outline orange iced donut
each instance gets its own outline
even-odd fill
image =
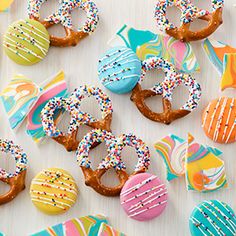
[[[207,136],[215,142],[220,143],[229,143],[236,142],[236,98],[221,97],[210,102],[205,110],[204,110],[202,118],[202,126]]]

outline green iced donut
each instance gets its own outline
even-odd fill
[[[7,31],[4,36],[3,43],[4,48],[6,53],[10,59],[19,64],[24,65],[32,65],[42,60],[46,55],[48,51],[50,42],[49,39],[49,34],[45,27],[40,23],[34,20],[29,19],[25,20],[21,20],[17,21],[10,25]]]

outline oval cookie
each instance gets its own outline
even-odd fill
[[[221,97],[210,102],[207,107],[204,111],[202,117],[202,126],[207,136],[215,142],[220,143],[231,143],[236,141],[236,102],[235,98]]]
[[[51,168],[42,171],[33,179],[31,184],[30,191],[31,198],[34,205],[41,211],[47,214],[54,215],[63,213],[70,209],[75,202],[78,194],[78,189],[74,179],[68,172],[62,169],[55,168]]]

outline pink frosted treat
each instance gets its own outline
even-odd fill
[[[166,187],[157,176],[147,173],[142,173],[131,177],[126,183],[123,188],[121,192],[120,199],[121,204],[123,208],[130,218],[140,221],[147,221],[159,216],[164,210],[167,204],[167,200],[168,196]]]

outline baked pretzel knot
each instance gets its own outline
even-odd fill
[[[138,163],[136,166],[134,172],[130,175],[135,175],[146,171],[150,163],[150,155],[149,150],[145,143],[134,135],[133,134],[123,135],[117,138],[111,133],[105,130],[96,129],[88,133],[79,144],[77,152],[77,160],[83,172],[85,179],[85,184],[93,188],[97,192],[105,196],[118,196],[125,183],[129,177],[128,173],[125,171],[126,167],[121,158],[122,149],[126,146],[134,147],[138,156]],[[92,169],[91,162],[89,158],[89,152],[91,148],[96,142],[100,143],[104,142],[107,148],[108,155],[104,158],[95,171]],[[103,185],[101,179],[104,174],[111,168],[114,168],[119,179],[120,184],[114,187],[110,187]]]
[[[194,6],[191,0],[159,0],[156,5],[155,12],[155,17],[157,21],[158,28],[163,31],[175,38],[186,42],[200,40],[205,38],[209,36],[216,31],[219,26],[223,23],[222,16],[224,1],[222,0],[212,0],[212,11],[210,12],[206,10],[200,9],[198,7]],[[174,24],[170,23],[166,16],[167,8],[175,6],[181,11],[181,25],[178,29]],[[195,32],[190,30],[190,25],[194,19],[198,19],[203,20],[208,22],[208,25],[204,28],[200,30]]]
[[[27,156],[19,146],[14,144],[12,141],[4,140],[0,140],[0,151],[2,152],[9,153],[15,158],[16,164],[16,168],[14,173],[9,173],[5,170],[1,168],[0,169],[0,181],[4,182],[10,186],[10,190],[6,193],[0,196],[0,205],[7,203],[13,200],[21,191],[25,189],[25,180],[27,165]]]
[[[152,57],[142,62],[142,73],[140,81],[132,91],[131,99],[135,104],[139,110],[144,116],[153,121],[168,124],[175,120],[183,117],[187,115],[196,108],[199,102],[201,95],[201,89],[199,84],[190,75],[177,72],[172,64],[162,58]],[[141,84],[145,77],[147,71],[152,69],[159,69],[163,70],[165,74],[165,78],[163,82],[157,84],[150,89],[142,90]],[[172,108],[171,102],[172,98],[173,91],[180,85],[185,85],[189,90],[189,96],[188,100],[181,108],[176,110]],[[158,113],[154,112],[146,105],[145,101],[146,99],[157,95],[162,97],[163,109],[163,113]]]
[[[53,35],[50,36],[50,41],[52,46],[63,47],[72,46],[76,46],[80,41],[91,33],[95,31],[99,20],[98,10],[94,2],[87,0],[60,0],[59,3],[60,3],[59,8],[57,11],[46,18],[42,20],[39,13],[41,6],[48,0],[28,0],[28,14],[30,18],[39,21],[47,28],[49,28],[56,24],[60,24],[64,27],[66,35],[64,38],[57,37]],[[83,26],[77,30],[74,29],[72,22],[72,11],[77,8],[79,8],[85,11],[87,16],[87,19]]]
[[[112,105],[111,101],[107,95],[103,93],[101,89],[94,87],[90,87],[86,86],[81,86],[75,90],[69,98],[65,98],[59,97],[54,98],[49,101],[44,108],[41,113],[42,122],[44,130],[47,135],[52,138],[57,142],[65,147],[67,151],[76,151],[80,140],[77,140],[77,136],[79,129],[80,125],[86,125],[94,129],[104,129],[110,131],[110,129],[112,118]],[[82,111],[81,108],[81,103],[84,98],[94,96],[100,107],[102,115],[102,119],[100,120],[97,119],[90,114]],[[59,121],[59,118],[54,121],[54,115],[59,111],[65,111],[69,113],[71,117],[70,122],[67,133],[60,131],[56,126]],[[95,146],[99,143],[95,144]]]

